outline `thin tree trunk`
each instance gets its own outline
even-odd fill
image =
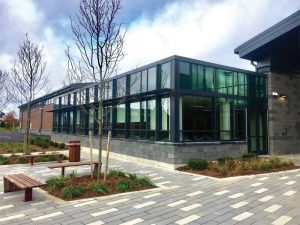
[[[99,150],[98,159],[98,168],[97,177],[97,181],[100,181],[101,170],[102,162],[102,131],[103,115],[103,103],[100,99],[99,103],[99,107],[98,118],[99,123],[98,140],[98,152]]]
[[[29,150],[28,146],[29,144],[29,140],[30,124],[31,110],[31,106],[29,102],[28,106],[27,121],[26,131],[25,136],[24,149],[24,151],[25,149],[24,154],[27,155],[29,154]]]
[[[107,145],[106,158],[106,162],[104,176],[104,182],[106,182],[106,180],[108,169],[108,163],[109,159],[110,145],[111,135],[111,131],[108,132]]]
[[[91,169],[91,177],[93,180],[93,162],[92,164],[93,160],[92,145],[92,132],[93,131],[89,130],[89,139],[90,151],[90,155]]]

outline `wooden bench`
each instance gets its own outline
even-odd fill
[[[61,163],[64,157],[64,154],[57,153],[59,154],[42,154],[26,155],[20,155],[19,158],[29,158],[31,166],[32,164],[33,166],[33,159],[37,157],[53,156],[57,156],[57,162],[60,163]]]
[[[65,174],[65,168],[68,167],[78,166],[89,165],[93,164],[94,166],[94,174],[97,171],[98,167],[98,161],[93,161],[92,163],[89,161],[83,161],[79,162],[69,162],[53,164],[48,165],[48,168],[52,169],[56,168],[60,168],[62,169],[61,172],[61,176],[64,176]]]
[[[25,190],[25,196],[24,200],[25,202],[30,201],[32,201],[32,188],[43,186],[44,184],[32,178],[31,178],[24,174],[12,174],[10,175],[6,175],[2,178],[4,178],[4,193],[17,191],[20,190]]]

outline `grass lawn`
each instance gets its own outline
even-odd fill
[[[201,158],[201,166],[200,163],[197,167],[197,162],[193,164],[188,162],[188,165],[183,167],[177,168],[177,170],[192,173],[220,178],[236,176],[257,174],[275,172],[287,170],[295,169],[299,168],[291,161],[285,161],[280,159],[276,157],[265,158],[253,156],[255,157],[251,157],[242,159],[223,158],[217,161],[215,161],[204,163]]]
[[[120,170],[110,170],[108,174],[107,179],[105,183],[103,183],[103,175],[101,175],[100,183],[96,181],[96,175],[92,179],[90,175],[86,176],[78,176],[77,172],[74,171],[65,177],[54,177],[47,180],[45,186],[41,188],[45,190],[50,194],[57,197],[65,200],[69,200],[89,198],[93,197],[109,195],[120,193],[142,190],[154,188],[155,187],[151,179],[147,177],[139,177],[134,174],[129,174],[124,172]]]

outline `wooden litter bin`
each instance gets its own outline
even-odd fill
[[[80,141],[69,141],[69,162],[79,162],[80,160]]]

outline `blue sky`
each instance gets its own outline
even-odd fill
[[[171,0],[123,0],[122,7],[118,20],[126,24],[127,32],[124,49],[126,56],[119,66],[120,73],[174,54],[250,70],[254,70],[248,61],[240,59],[232,52],[237,46],[296,11],[300,9],[300,1],[289,0]],[[9,69],[15,59],[19,44],[27,32],[31,39],[43,46],[45,58],[47,62],[47,72],[49,76],[49,88],[53,90],[61,87],[66,70],[65,43],[72,44],[72,37],[68,16],[77,12],[79,0],[0,0],[0,15],[2,15],[0,22],[0,69]]]

